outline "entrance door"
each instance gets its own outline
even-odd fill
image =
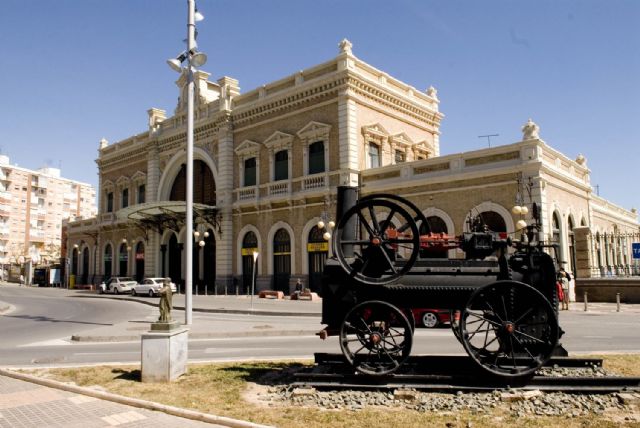
[[[291,273],[291,249],[289,233],[284,229],[279,229],[275,234],[273,243],[274,253],[273,265],[274,267],[274,286],[274,290],[278,291],[282,291],[286,294],[289,294],[289,281]]]
[[[309,279],[309,287],[312,292],[321,292],[321,281],[325,263],[328,255],[328,242],[323,237],[323,232],[316,226],[314,226],[309,233],[307,249],[308,253]]]
[[[240,287],[239,293],[244,294],[249,294],[253,283],[254,268],[253,253],[254,251],[258,251],[258,245],[257,238],[254,232],[250,231],[245,234],[243,239],[241,252],[242,260],[242,283]]]

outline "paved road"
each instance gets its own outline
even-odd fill
[[[157,299],[141,299],[145,304],[101,298],[73,298],[61,290],[41,289],[0,288],[0,300],[10,300],[17,308],[2,318],[3,327],[9,320],[9,328],[0,330],[0,366],[39,366],[88,364],[109,362],[140,363],[140,333],[147,331],[150,323],[157,317],[157,309],[147,304],[157,303]],[[315,352],[341,352],[336,337],[323,342],[313,333],[320,329],[320,315],[308,316],[273,316],[230,313],[211,313],[195,312],[189,343],[189,361],[223,361],[251,359],[312,358]],[[570,312],[560,312],[561,325],[567,332],[562,342],[571,354],[618,352],[640,352],[640,306],[625,306],[622,312],[616,314],[614,305],[592,305],[590,312],[584,312],[576,303]],[[463,348],[453,337],[448,328],[417,329],[412,354],[463,354]],[[222,307],[229,310],[248,309],[248,300],[234,297],[218,298],[201,296],[198,304]],[[275,312],[319,310],[319,305],[312,306],[281,302],[259,302],[262,312],[270,307]],[[69,340],[73,333],[85,338],[118,340],[116,342],[76,342]],[[184,319],[181,310],[174,313],[175,319]]]

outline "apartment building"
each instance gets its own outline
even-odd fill
[[[63,220],[77,220],[94,216],[97,211],[95,201],[95,189],[89,184],[62,178],[58,168],[46,167],[34,170],[12,165],[8,156],[0,154],[0,263],[5,264],[45,264],[58,262],[61,255],[61,231]]]

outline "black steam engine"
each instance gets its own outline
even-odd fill
[[[431,232],[428,221],[414,204],[393,194],[373,194],[356,200],[356,188],[339,188],[338,221],[332,239],[334,257],[327,262],[324,271],[322,292],[323,302],[322,321],[327,327],[320,333],[321,337],[337,335],[345,358],[359,373],[370,375],[385,375],[396,371],[409,357],[414,337],[415,324],[411,308],[438,308],[450,310],[453,333],[477,366],[494,375],[507,378],[521,378],[531,375],[554,355],[563,351],[558,342],[562,332],[558,324],[555,263],[551,249],[536,241],[539,228],[537,210],[533,205],[534,224],[526,227],[521,239],[515,240],[503,233],[492,232],[484,226],[481,216],[470,216],[469,231],[455,237]],[[457,259],[423,257],[434,251],[442,252],[451,249],[461,249],[466,257]]]

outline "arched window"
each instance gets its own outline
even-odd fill
[[[554,212],[552,218],[552,242],[558,244],[560,243],[560,223],[557,212]]]
[[[324,141],[318,141],[313,143],[309,147],[309,174],[313,174],[320,173],[325,171],[324,146]]]
[[[213,174],[206,163],[201,160],[194,160],[193,167],[193,202],[208,205],[215,205],[216,197],[216,189]],[[169,199],[172,201],[185,201],[186,189],[186,165],[183,165],[176,177],[172,186]]]
[[[498,213],[494,211],[485,211],[479,214],[482,223],[486,226],[489,231],[496,232],[505,232],[507,231],[505,219]]]
[[[274,159],[274,181],[285,180],[289,178],[288,165],[288,150],[281,150],[275,154]]]
[[[105,281],[111,277],[112,273],[112,254],[113,254],[111,245],[109,243],[105,248],[103,260],[104,264],[104,273],[103,271]]]
[[[289,233],[286,229],[282,228],[275,233],[273,240],[273,255],[274,277],[274,289],[289,294],[289,280],[291,272],[291,245]]]

